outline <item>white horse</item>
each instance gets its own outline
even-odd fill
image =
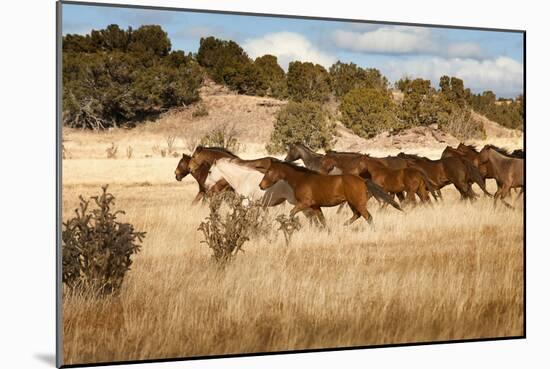
[[[231,158],[220,158],[213,163],[205,183],[208,188],[221,179],[225,179],[237,194],[241,195],[253,201],[261,200],[264,206],[275,206],[287,200],[290,204],[296,204],[293,188],[285,181],[280,181],[266,190],[260,189],[259,185],[264,175],[264,173],[256,169],[241,165],[237,163]]]

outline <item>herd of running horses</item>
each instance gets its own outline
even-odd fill
[[[309,219],[315,219],[325,227],[326,223],[321,208],[348,204],[354,214],[345,224],[350,224],[362,216],[370,223],[373,219],[367,208],[367,202],[372,195],[383,206],[391,205],[401,211],[403,206],[416,204],[416,196],[424,203],[430,203],[430,194],[436,202],[442,199],[441,188],[452,184],[463,199],[473,201],[479,196],[471,189],[474,183],[478,185],[486,196],[493,197],[495,206],[499,199],[506,207],[513,207],[504,200],[511,195],[511,189],[520,189],[518,197],[524,192],[524,150],[509,152],[493,145],[486,145],[479,151],[473,146],[460,143],[457,148],[446,146],[439,159],[435,160],[412,154],[401,153],[396,156],[374,157],[363,153],[328,151],[324,154],[318,153],[301,144],[290,145],[284,160],[268,157],[250,160],[244,160],[224,148],[198,146],[191,156],[184,154],[175,171],[176,180],[180,181],[190,173],[199,184],[199,191],[194,200],[194,204],[209,195],[228,190],[232,190],[250,200],[259,201],[265,206],[275,206],[287,202],[294,206],[290,212],[291,218],[302,210]],[[487,191],[485,183],[487,179],[495,179],[498,190],[493,194]],[[305,167],[292,163],[301,159]]]

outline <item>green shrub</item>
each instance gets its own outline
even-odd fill
[[[388,82],[378,69],[370,68],[364,69],[353,63],[343,63],[338,61],[330,67],[329,71],[331,82],[332,90],[336,96],[340,98],[352,90],[358,88],[374,88],[383,90],[387,89]]]
[[[279,65],[275,56],[271,55],[265,55],[257,58],[254,62],[261,74],[261,78],[267,86],[267,95],[278,98],[283,98],[287,96],[286,76],[284,70]]]
[[[262,75],[262,72],[259,66],[255,65],[245,52],[236,42],[222,40],[212,37],[201,38],[197,58],[198,63],[205,68],[210,77],[217,83],[225,85],[241,94],[256,95],[262,96],[266,94],[268,86]]]
[[[333,143],[335,134],[335,125],[329,113],[324,109],[320,103],[311,101],[295,102],[291,101],[278,112],[275,123],[270,142],[265,148],[272,154],[284,152],[288,144],[294,144],[303,143],[314,150],[321,149],[330,149]]]
[[[91,35],[84,36],[68,35],[64,37],[63,72],[63,122],[66,126],[98,129],[112,127],[132,121],[140,120],[166,110],[171,107],[185,105],[199,100],[198,89],[202,81],[202,71],[192,57],[180,51],[169,53],[170,43],[164,31],[159,26],[144,26],[135,31],[124,31],[115,26],[109,26],[106,30],[92,31]]]
[[[289,64],[287,76],[287,86],[289,98],[295,101],[300,102],[306,100],[325,102],[329,99],[331,90],[330,87],[330,76],[324,67],[318,64],[314,64],[309,62],[304,62],[294,61]]]
[[[79,208],[75,210],[75,216],[62,224],[62,281],[69,290],[82,292],[96,296],[102,296],[118,293],[123,282],[124,278],[132,263],[131,257],[140,251],[140,244],[145,236],[145,232],[135,231],[132,224],[119,222],[116,217],[124,211],[113,211],[115,197],[107,191],[107,186],[103,186],[101,195],[85,200],[81,195]],[[95,209],[89,210],[91,200],[96,205]]]
[[[469,101],[473,109],[477,112],[484,115],[489,119],[498,123],[504,127],[523,130],[524,124],[524,106],[523,95],[518,96],[516,99],[512,100],[497,101],[495,94],[491,91],[486,91],[477,95],[471,95]]]
[[[388,92],[370,88],[362,88],[352,90],[343,96],[340,106],[341,118],[342,123],[356,134],[362,137],[369,138],[374,136],[384,131],[389,131],[402,128],[403,123],[399,121],[396,115],[397,108]]]
[[[431,86],[431,81],[419,78],[412,80],[400,80],[397,84],[402,91],[404,95],[399,114],[401,119],[407,127],[418,126],[428,126],[438,122],[438,112],[439,110],[436,91]]]

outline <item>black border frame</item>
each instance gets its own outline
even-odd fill
[[[512,29],[402,22],[392,21],[383,21],[327,17],[261,13],[204,9],[198,9],[144,5],[137,5],[66,0],[56,0],[56,7],[56,147],[55,151],[56,159],[56,308],[56,367],[61,368],[95,367],[100,366],[170,362],[225,358],[254,357],[287,354],[309,353],[399,347],[501,341],[527,339],[527,294],[526,290],[527,264],[526,250],[527,238],[527,191],[524,191],[523,202],[523,284],[523,334],[516,336],[481,338],[403,343],[345,347],[329,347],[325,348],[229,354],[135,360],[71,364],[63,365],[62,293],[61,288],[62,267],[61,250],[62,200],[62,122],[61,118],[62,104],[62,10],[63,4],[72,5],[91,6],[184,12],[252,16],[294,19],[332,21],[355,23],[377,24],[471,30],[514,33],[523,33],[523,85],[524,113],[523,148],[525,153],[524,168],[525,177],[524,183],[527,187],[527,126],[526,69],[527,63],[526,52],[527,30]]]

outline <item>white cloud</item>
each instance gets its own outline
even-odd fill
[[[475,58],[480,59],[486,55],[479,44],[472,42],[451,42],[431,32],[429,28],[415,27],[391,26],[383,26],[377,28],[364,31],[356,30],[335,30],[332,34],[332,39],[336,46],[350,51],[359,52],[385,54],[419,54],[434,55],[446,57]]]
[[[352,51],[361,52],[388,53],[392,54],[411,53],[421,53],[435,51],[435,46],[431,40],[429,30],[424,28],[381,27],[374,30],[365,32],[361,32],[342,30],[336,30],[333,34],[333,39],[338,47],[344,48]]]
[[[451,43],[447,48],[447,55],[451,57],[468,58],[478,58],[484,54],[483,50],[479,44],[472,42],[458,42],[456,43]]]
[[[327,68],[336,61],[336,57],[328,54],[320,50],[315,46],[306,38],[299,34],[291,32],[278,32],[267,34],[259,38],[247,39],[242,45],[244,49],[250,57],[255,58],[267,54],[275,55],[278,59],[279,64],[286,70],[288,67],[289,62],[296,60],[306,62],[312,62],[322,65]]]
[[[395,81],[407,74],[414,78],[419,77],[431,80],[437,88],[439,82],[439,78],[443,75],[455,76],[464,80],[465,87],[468,87],[475,91],[480,91],[490,89],[501,96],[514,96],[523,90],[523,64],[509,57],[500,56],[492,59],[479,60],[468,58],[443,58],[439,57],[423,58],[412,58],[401,60],[392,60],[380,69],[391,80]]]

